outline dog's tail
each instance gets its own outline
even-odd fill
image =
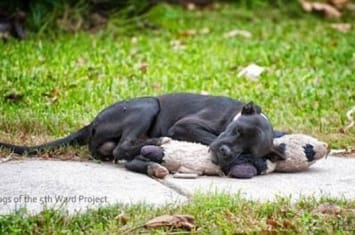
[[[88,143],[88,141],[90,134],[90,125],[89,125],[82,128],[76,132],[69,135],[63,138],[46,143],[41,145],[33,146],[23,146],[4,143],[0,142],[0,148],[4,148],[18,154],[36,154],[42,152],[47,152],[58,148],[63,146],[76,145],[84,145]]]

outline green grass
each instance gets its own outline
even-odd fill
[[[90,122],[97,113],[106,106],[116,101],[139,96],[157,95],[169,92],[184,91],[228,96],[246,101],[252,100],[261,105],[276,129],[310,134],[329,142],[331,146],[339,148],[351,145],[355,142],[354,128],[344,135],[338,130],[347,124],[346,113],[354,104],[355,64],[354,50],[355,46],[354,29],[346,34],[336,31],[330,27],[331,22],[304,14],[295,14],[287,15],[280,10],[268,8],[251,11],[232,5],[223,6],[218,10],[186,11],[181,8],[162,5],[157,7],[145,16],[144,20],[158,26],[159,30],[151,30],[136,26],[135,21],[123,23],[118,19],[112,19],[108,27],[96,34],[81,32],[75,34],[55,33],[33,35],[27,40],[20,42],[14,40],[7,43],[0,43],[0,117],[0,128],[3,134],[14,136],[13,141],[22,142],[17,138],[22,135],[31,135],[62,136]],[[252,62],[268,68],[257,82],[237,77],[239,70]],[[248,30],[253,36],[249,39],[241,37],[225,38],[224,34],[234,29]],[[182,44],[184,49],[174,50],[174,41]],[[13,100],[5,98],[15,94],[21,97]],[[196,35],[186,35],[188,30],[196,30]],[[143,63],[147,65],[146,72],[140,68]],[[200,33],[204,29],[209,29],[207,34]]]
[[[196,194],[189,203],[182,205],[168,206],[159,208],[145,205],[137,205],[131,206],[121,205],[89,211],[83,214],[70,215],[65,212],[47,210],[31,217],[22,210],[10,215],[0,217],[0,234],[78,234],[82,233],[89,234],[140,234],[144,233],[163,234],[170,233],[183,234],[187,231],[167,227],[156,229],[148,229],[143,227],[144,223],[157,216],[165,215],[186,214],[194,216],[196,226],[190,233],[195,234],[240,234],[251,233],[276,234],[280,233],[293,234],[351,234],[355,227],[355,201],[336,200],[328,198],[317,200],[310,198],[304,198],[295,203],[286,198],[280,198],[276,201],[263,203],[245,200],[237,195],[204,195]],[[315,209],[324,204],[329,204],[340,209],[336,213],[331,211],[327,213],[315,212]]]

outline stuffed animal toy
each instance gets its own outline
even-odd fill
[[[274,140],[274,144],[285,158],[280,160],[279,156],[273,153],[263,158],[256,158],[248,154],[241,155],[233,159],[228,166],[221,167],[213,163],[208,147],[204,145],[182,141],[173,140],[164,136],[161,141],[161,146],[153,146],[149,145],[145,146],[141,149],[141,155],[150,160],[160,164],[167,169],[167,172],[176,173],[194,173],[198,175],[226,175],[235,178],[250,178],[257,175],[267,174],[273,172],[294,172],[303,171],[307,169],[318,160],[327,155],[328,151],[327,144],[307,135],[299,134],[288,134]],[[161,178],[166,175],[160,175]]]

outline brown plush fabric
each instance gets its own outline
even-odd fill
[[[208,150],[208,146],[203,145],[201,144],[182,141],[178,141],[170,139],[171,138],[164,137],[162,146],[164,149],[164,156],[162,165],[166,167],[170,172],[192,173],[196,173],[199,175],[223,175],[223,173],[219,166],[213,164],[211,160],[211,156]]]
[[[302,134],[290,134],[274,139],[274,144],[277,146],[281,144],[285,144],[285,150],[286,160],[281,160],[276,162],[276,166],[275,171],[278,172],[294,172],[303,171],[307,169],[318,160],[324,157],[328,154],[328,145],[324,142],[318,140],[310,136]],[[314,151],[313,160],[309,161],[305,153],[305,149],[307,145],[312,146]]]

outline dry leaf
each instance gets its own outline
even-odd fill
[[[266,69],[262,67],[255,64],[251,64],[241,70],[238,74],[237,76],[240,78],[241,77],[246,77],[247,79],[256,80],[260,77],[261,73]]]
[[[186,9],[191,11],[196,9],[196,5],[193,3],[187,3],[185,7],[188,8]]]
[[[47,152],[44,152],[39,154],[39,158],[47,160],[47,159],[51,158],[51,154]]]
[[[139,65],[139,69],[142,73],[146,73],[148,68],[148,64],[146,63],[142,63]]]
[[[274,229],[276,229],[282,226],[272,217],[268,217],[266,223],[272,227]]]
[[[115,218],[119,223],[124,225],[127,224],[127,223],[129,219],[129,218],[128,216],[123,213],[125,212],[121,212],[120,214],[115,217]]]
[[[180,35],[184,37],[190,37],[196,35],[197,31],[196,33],[196,30],[192,29],[187,29],[189,30],[186,30],[182,32],[180,32]]]
[[[53,89],[49,92],[43,94],[43,96],[50,98],[48,99],[51,103],[55,103],[57,101],[60,96],[60,90],[56,88]]]
[[[252,36],[253,35],[249,32],[248,31],[235,29],[235,30],[230,31],[224,34],[225,39],[226,38],[229,38],[239,36],[246,38],[251,38]]]
[[[338,18],[341,16],[341,12],[338,9],[331,5],[326,3],[314,2],[301,1],[302,8],[306,11],[309,12],[313,12],[320,13],[327,17],[334,18]]]
[[[322,214],[337,215],[341,213],[341,208],[338,206],[334,204],[322,204],[313,210],[312,211],[313,214]]]
[[[169,227],[186,229],[189,230],[193,229],[195,227],[194,222],[194,217],[190,215],[162,215],[150,220],[145,223],[144,227],[147,228]]]
[[[161,84],[156,82],[157,83],[153,83],[152,86],[152,88],[155,90],[160,90],[161,88]]]
[[[345,33],[349,32],[351,28],[351,24],[347,23],[335,23],[331,24],[331,26],[332,28],[337,30],[338,31]]]

